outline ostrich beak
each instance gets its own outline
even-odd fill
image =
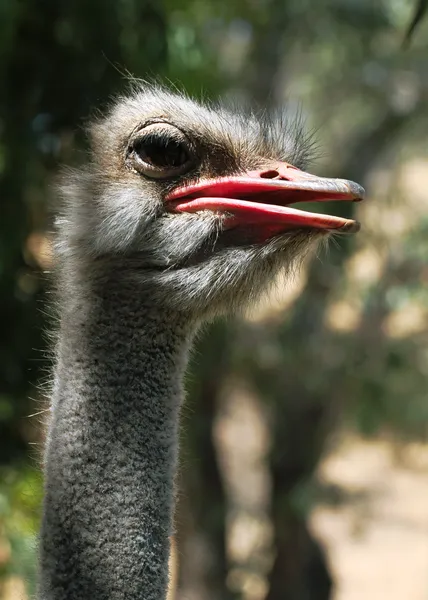
[[[228,226],[263,224],[277,226],[282,230],[301,228],[311,228],[327,230],[338,230],[342,232],[351,233],[358,231],[360,226],[357,221],[340,217],[308,212],[289,207],[293,203],[311,201],[322,202],[335,200],[358,201],[364,198],[364,189],[354,182],[341,179],[333,179],[318,177],[302,171],[286,162],[272,164],[267,168],[236,176],[228,176],[215,179],[203,179],[195,183],[177,187],[165,199],[176,212],[197,212],[206,210],[227,213],[229,217],[226,222]]]

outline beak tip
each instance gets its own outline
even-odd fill
[[[360,201],[364,199],[365,195],[365,189],[360,185],[354,182],[348,182],[349,188],[350,193],[354,196],[354,201]]]
[[[361,230],[361,226],[360,222],[356,221],[351,221],[351,220],[346,223],[338,230],[342,233],[348,234],[352,234],[356,233]]]

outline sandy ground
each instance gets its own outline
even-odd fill
[[[349,493],[350,500],[341,506],[332,508],[320,507],[313,511],[311,518],[311,528],[327,549],[331,566],[336,582],[335,600],[428,600],[428,446],[410,445],[400,449],[399,455],[392,445],[385,442],[370,443],[348,438],[322,465],[321,476],[326,483],[336,484]]]
[[[321,463],[318,476],[324,488],[335,491],[336,502],[317,506],[310,515],[310,526],[314,534],[325,548],[336,585],[332,600],[428,600],[428,444],[399,444],[395,441],[367,441],[343,432],[331,453]],[[224,449],[225,463],[224,470],[231,494],[236,504],[263,512],[268,500],[262,492],[269,488],[263,463],[269,444],[267,427],[263,423],[263,414],[257,401],[247,392],[228,398],[226,414],[219,430],[220,449]],[[239,563],[246,554],[254,556],[262,537],[253,523],[254,535],[251,541],[248,517],[232,530],[232,553]],[[261,600],[265,597],[267,580],[266,576],[258,594],[252,581],[248,585],[248,591],[241,585],[246,600]]]

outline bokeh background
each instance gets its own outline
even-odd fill
[[[44,410],[43,384],[49,376],[49,272],[51,266],[47,204],[55,198],[55,180],[60,165],[84,161],[84,120],[127,86],[126,75],[168,78],[198,96],[221,96],[234,101],[286,106],[290,116],[301,114],[319,142],[319,158],[311,168],[316,173],[353,179],[367,187],[367,202],[333,209],[362,220],[360,235],[336,240],[327,251],[315,257],[287,287],[279,286],[274,302],[257,307],[244,319],[214,324],[199,341],[188,380],[189,399],[184,410],[176,556],[177,600],[422,600],[428,599],[428,23],[423,18],[406,47],[401,44],[417,6],[408,0],[141,0],[1,0],[0,11],[0,599],[22,600],[33,594],[36,539],[42,491],[40,469]]]

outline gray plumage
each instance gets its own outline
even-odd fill
[[[126,98],[120,98],[106,117],[91,125],[92,150],[89,165],[65,177],[62,208],[58,217],[55,244],[60,322],[45,463],[45,497],[40,543],[39,599],[46,600],[165,600],[168,583],[169,536],[173,533],[174,477],[176,467],[179,411],[183,396],[182,383],[189,345],[200,323],[216,315],[243,309],[268,289],[279,270],[291,268],[326,232],[298,229],[274,236],[264,243],[254,243],[251,230],[225,230],[224,215],[208,211],[197,213],[165,212],[164,195],[179,183],[253,170],[275,160],[287,160],[302,167],[309,145],[298,127],[252,114],[238,115],[218,106],[204,106],[155,86],[144,85]],[[155,122],[178,127],[191,148],[192,164],[186,171],[167,178],[151,177],[141,171],[136,153],[139,131]]]

